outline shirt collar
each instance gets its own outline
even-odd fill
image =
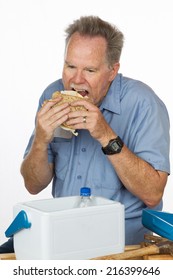
[[[100,106],[100,108],[101,112],[104,108],[105,109],[114,113],[119,114],[121,113],[120,97],[121,81],[121,74],[118,74],[112,82],[108,91]]]

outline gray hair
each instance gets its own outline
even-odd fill
[[[98,36],[104,37],[107,43],[107,59],[108,63],[110,66],[114,64],[115,63],[119,62],[124,41],[124,36],[122,32],[115,26],[103,20],[96,16],[84,16],[76,20],[66,28],[65,33],[66,31],[66,47],[67,45],[69,40],[72,35],[76,32],[83,36],[89,36],[93,37]]]

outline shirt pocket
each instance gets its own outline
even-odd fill
[[[53,142],[51,143],[51,147],[54,157],[54,163],[55,173],[56,177],[62,179],[60,180],[64,180],[66,176],[66,173],[68,168],[69,158],[70,160],[71,143],[70,139],[55,138]]]

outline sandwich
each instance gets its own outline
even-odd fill
[[[64,103],[68,102],[69,104],[73,102],[74,101],[83,99],[84,97],[77,92],[72,90],[67,90],[63,91],[57,91],[52,94],[52,99],[54,99],[61,95],[62,99],[62,100],[53,106],[58,106]],[[70,131],[76,136],[79,134],[70,126],[65,123],[67,122],[65,122],[61,125],[61,129],[62,128],[66,130]],[[87,111],[87,109],[83,106],[70,106],[71,111]]]

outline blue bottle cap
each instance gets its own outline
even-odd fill
[[[91,194],[91,189],[88,187],[84,187],[80,189],[80,195],[83,196],[90,196]]]

